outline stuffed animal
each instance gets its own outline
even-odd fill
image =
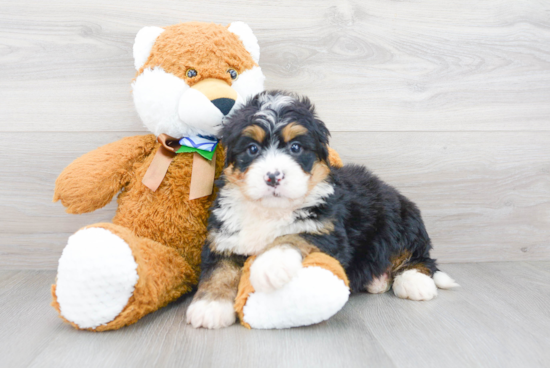
[[[132,85],[134,102],[141,120],[152,134],[125,138],[101,147],[78,158],[63,171],[56,181],[54,201],[60,200],[69,213],[78,214],[90,212],[105,206],[118,192],[118,207],[112,223],[99,223],[84,227],[71,236],[60,257],[56,283],[52,287],[53,305],[63,319],[78,329],[101,331],[116,329],[135,322],[188,292],[199,282],[201,248],[205,240],[208,210],[214,198],[213,181],[220,175],[224,161],[224,152],[216,139],[224,118],[248,98],[263,90],[264,76],[258,64],[260,52],[257,40],[249,27],[240,21],[226,26],[193,22],[164,27],[145,27],[138,32],[133,48],[133,53],[137,75]],[[259,313],[270,306],[256,302],[257,308],[249,305],[257,298],[244,276],[237,304],[244,321],[246,312]],[[338,264],[324,267],[345,281],[345,275]],[[317,323],[307,318],[299,319],[294,325]],[[332,164],[339,164],[339,157],[332,151]],[[324,265],[318,260],[312,260],[309,265]],[[279,305],[276,312],[281,313],[286,305]]]

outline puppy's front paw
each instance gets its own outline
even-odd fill
[[[192,325],[195,329],[201,327],[211,329],[218,329],[232,325],[236,319],[236,314],[233,307],[233,303],[229,301],[217,301],[199,300],[191,303],[187,310],[187,323]]]
[[[400,298],[418,301],[425,301],[433,299],[437,294],[437,288],[433,278],[417,271],[418,270],[410,269],[412,270],[407,270],[395,277],[395,279],[392,287],[395,295]]]
[[[250,281],[255,290],[259,292],[271,292],[282,287],[292,279],[302,267],[302,257],[300,253],[293,248],[285,246],[280,246],[269,250],[262,254],[255,260],[250,269]]]

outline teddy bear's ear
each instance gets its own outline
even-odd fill
[[[260,50],[257,38],[253,33],[251,29],[247,24],[243,22],[238,21],[230,24],[228,28],[229,31],[237,35],[244,45],[245,49],[250,53],[253,59],[257,63],[259,63],[260,54]]]
[[[164,32],[164,29],[159,27],[149,26],[151,27],[144,27],[137,33],[133,47],[134,64],[137,71],[144,65],[148,58],[150,54],[152,48],[156,40],[161,33]]]

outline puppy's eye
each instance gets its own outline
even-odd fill
[[[229,73],[231,77],[232,80],[236,80],[238,77],[238,72],[234,69],[231,68],[227,70],[227,73]]]
[[[298,143],[296,142],[291,144],[290,149],[291,153],[296,154],[300,154],[302,151],[302,146]]]
[[[195,78],[193,77],[197,76],[198,72],[194,69],[191,68],[186,71],[186,76],[189,78]]]
[[[252,144],[248,146],[247,151],[250,156],[256,156],[259,152],[260,151],[259,147],[255,144]]]

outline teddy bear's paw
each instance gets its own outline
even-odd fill
[[[265,293],[256,291],[249,296],[243,310],[243,320],[253,328],[262,329],[278,329],[311,325],[327,320],[339,311],[345,304],[349,298],[350,290],[342,280],[329,270],[315,266],[301,268],[295,277],[281,288],[273,292]]]
[[[187,310],[186,319],[188,324],[190,324],[195,328],[200,328],[217,329],[227,327],[235,323],[236,315],[231,301],[219,301],[199,300],[191,303]]]
[[[288,246],[280,246],[269,250],[257,257],[250,269],[250,281],[255,290],[259,292],[270,292],[279,289],[289,282],[298,272],[302,267],[302,255],[295,249]]]
[[[433,299],[437,294],[437,288],[433,278],[414,269],[410,269],[405,271],[397,276],[396,276],[392,287],[395,295],[403,299],[408,299],[418,301],[425,301]]]
[[[122,238],[103,228],[86,228],[77,232],[68,239],[68,243],[60,257],[56,285],[56,295],[62,316],[82,328],[94,328],[107,323],[115,319],[126,305],[133,292],[138,279],[137,266],[130,248]]]

